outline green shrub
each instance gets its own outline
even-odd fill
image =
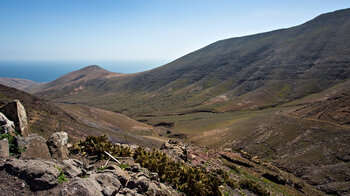
[[[206,171],[204,167],[195,167],[171,160],[167,155],[161,152],[154,150],[150,152],[142,148],[137,148],[134,153],[133,157],[135,161],[152,172],[156,172],[160,178],[161,181],[169,183],[173,185],[173,187],[189,195],[221,195],[219,187],[223,182],[220,178],[217,173],[211,172]]]
[[[98,158],[100,160],[106,158],[107,156],[104,151],[106,151],[114,156],[119,157],[130,157],[132,152],[129,147],[125,147],[114,144],[111,143],[108,139],[106,135],[101,135],[99,136],[87,136],[85,140],[86,141],[80,141],[72,147],[71,152],[71,153],[76,154],[88,155],[93,156],[97,156],[97,160]]]
[[[239,182],[239,186],[243,189],[247,189],[258,195],[264,196],[268,196],[270,195],[268,191],[263,188],[262,186],[255,182],[254,181],[245,179],[246,180],[243,180]]]
[[[223,195],[219,189],[221,185],[225,184],[233,189],[240,188],[247,189],[259,195],[270,195],[263,187],[253,181],[247,180],[240,181],[238,186],[236,181],[229,177],[228,173],[222,169],[218,169],[210,171],[207,171],[205,167],[199,167],[191,166],[185,163],[181,163],[173,160],[164,153],[154,149],[150,151],[140,147],[133,151],[129,148],[110,143],[106,135],[102,135],[100,136],[90,136],[86,137],[85,141],[80,141],[71,148],[71,153],[94,156],[98,159],[102,159],[107,158],[104,152],[105,150],[114,156],[119,157],[133,157],[135,161],[145,168],[152,172],[156,172],[162,182],[166,182],[172,185],[176,189],[190,196]],[[119,167],[124,169],[130,165],[125,164],[120,164]]]
[[[233,189],[239,188],[238,187],[238,186],[236,182],[231,178],[229,178],[229,176],[227,172],[221,169],[217,169],[213,171],[215,172],[220,176],[221,176],[223,182],[227,184],[227,185]]]
[[[62,169],[57,166],[54,167],[59,170],[60,174],[59,172],[58,180],[58,184],[59,183],[67,182],[68,180],[65,176],[62,170]]]
[[[8,133],[3,133],[1,134],[0,135],[0,140],[5,139],[7,139],[9,144],[9,149],[10,155],[14,155],[19,154],[22,152],[24,152],[26,149],[25,148],[21,149],[18,145],[15,137],[12,135]]]
[[[128,164],[120,164],[119,167],[124,170],[125,168],[130,167]]]

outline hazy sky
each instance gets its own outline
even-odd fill
[[[11,60],[34,60],[38,61],[57,60],[65,61],[72,60],[172,60],[218,40],[262,32],[276,29],[289,27],[303,23],[323,13],[350,7],[349,0],[234,0],[94,0],[0,0],[0,61]]]

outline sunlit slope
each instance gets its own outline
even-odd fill
[[[86,104],[114,111],[123,112],[131,116],[148,114],[153,115],[191,112],[199,110],[218,111],[228,111],[240,109],[259,109],[282,104],[310,94],[320,92],[344,81],[350,77],[350,8],[322,15],[310,21],[295,27],[264,33],[219,41],[205,47],[158,68],[148,71],[135,74],[118,74],[107,72],[95,66],[90,71],[82,70],[75,72],[76,77],[64,76],[34,91],[38,95],[51,100]]]

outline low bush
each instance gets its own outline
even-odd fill
[[[247,189],[258,195],[264,196],[268,196],[270,195],[268,191],[263,188],[262,186],[255,182],[254,181],[245,179],[246,180],[243,180],[239,182],[239,186],[243,189]]]
[[[87,136],[85,140],[86,141],[80,141],[72,147],[71,152],[71,153],[76,154],[88,155],[93,156],[97,156],[97,160],[98,158],[100,160],[105,158],[108,156],[105,154],[105,150],[106,151],[116,157],[130,157],[132,152],[130,148],[128,147],[124,147],[116,144],[112,144],[108,139],[109,138],[105,135],[102,135],[98,136]]]
[[[222,169],[218,169],[207,171],[205,167],[197,167],[189,165],[185,163],[178,162],[173,160],[164,153],[154,149],[150,151],[140,147],[133,151],[129,148],[113,144],[109,141],[106,135],[99,136],[88,136],[84,141],[80,141],[71,148],[71,153],[94,156],[98,159],[108,158],[104,152],[105,150],[114,156],[119,157],[133,157],[136,163],[138,163],[145,168],[152,172],[156,172],[162,182],[166,182],[172,185],[174,188],[191,196],[207,196],[205,195],[221,196],[222,194],[219,188],[221,185],[225,184],[234,189],[241,187],[241,188],[250,190],[256,194],[265,196],[270,194],[262,187],[253,181],[248,180],[240,181],[238,186],[236,181],[229,177],[228,173]],[[123,168],[129,166],[121,164],[120,167]]]

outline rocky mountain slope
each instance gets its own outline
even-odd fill
[[[11,87],[21,90],[24,90],[28,88],[32,88],[40,84],[40,83],[35,82],[31,80],[15,78],[12,78],[0,77],[0,84]]]
[[[248,36],[219,41],[189,54],[163,66],[146,72],[125,75],[109,73],[102,69],[95,66],[86,68],[58,79],[32,91],[36,94],[45,98],[58,101],[78,102],[115,111],[126,112],[130,115],[171,113],[202,110],[217,111],[227,111],[241,109],[254,109],[274,106],[314,93],[324,90],[349,79],[350,71],[349,63],[350,41],[350,9],[347,9],[321,15],[310,21],[296,27]],[[102,77],[93,77],[100,73]],[[90,70],[86,76],[87,70]]]
[[[75,140],[80,139],[90,134],[106,134],[116,141],[128,143],[135,143],[142,146],[156,146],[160,145],[159,142],[138,136],[137,134],[129,134],[132,132],[138,132],[150,130],[151,126],[131,119],[123,115],[114,113],[109,111],[105,111],[100,109],[81,107],[77,105],[73,106],[66,105],[58,107],[58,106],[22,91],[12,88],[6,86],[0,85],[0,108],[15,99],[19,99],[26,109],[28,119],[29,133],[36,133],[42,136],[46,137],[50,136],[53,132],[61,131],[65,131],[69,133],[71,139]],[[98,116],[104,116],[104,121],[100,121]]]

